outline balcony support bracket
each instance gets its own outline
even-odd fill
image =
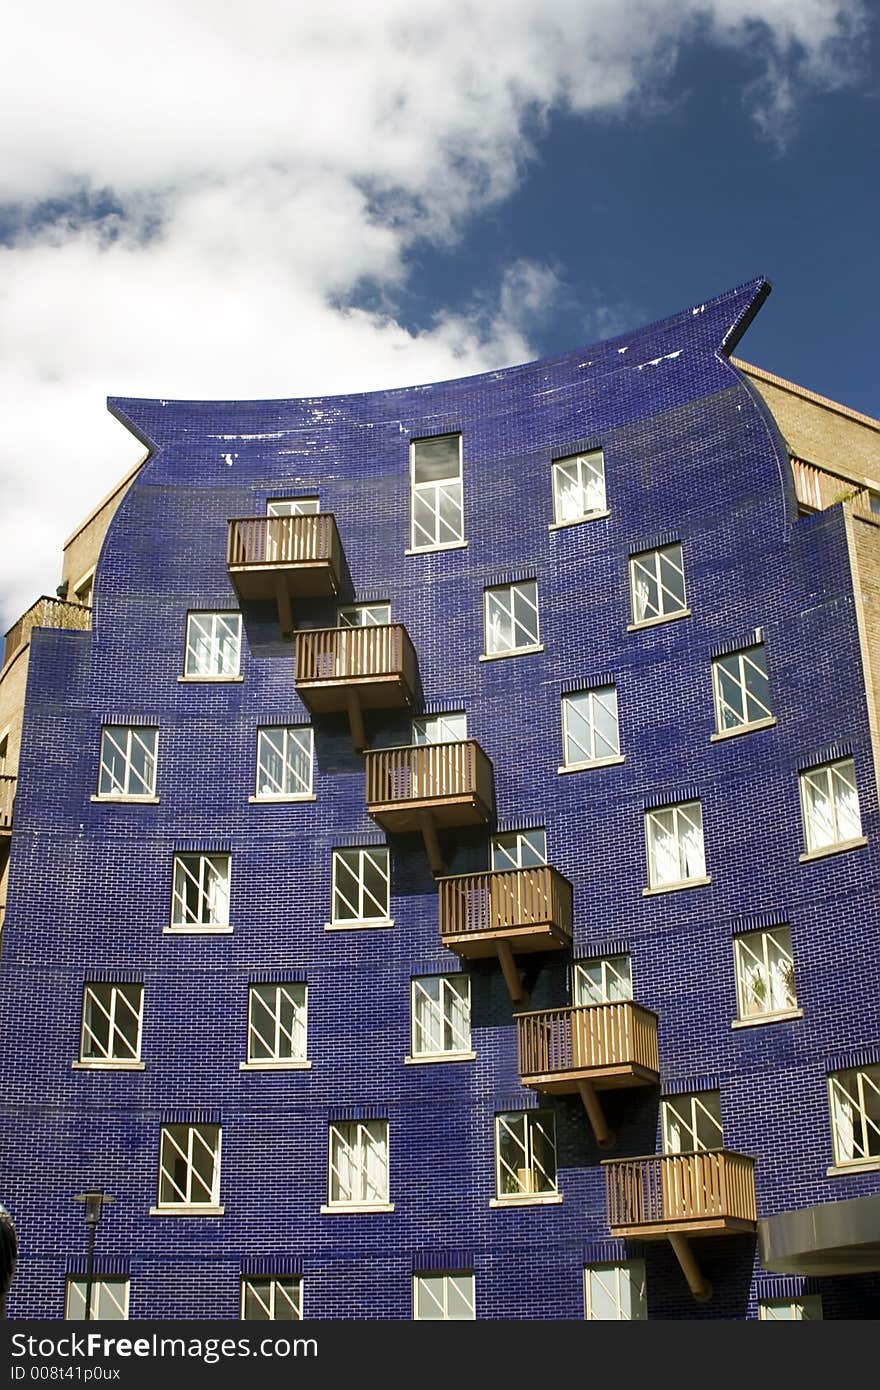
[[[435,877],[447,874],[447,869],[440,846],[436,828],[431,812],[426,810],[420,810],[418,814],[418,820],[431,870]]]
[[[499,961],[511,1001],[516,1005],[522,1005],[528,1001],[528,996],[523,987],[519,972],[509,942],[500,939],[497,943],[497,953]]]
[[[366,738],[362,711],[357,690],[350,686],[345,690],[346,705],[353,749],[356,753],[362,753],[366,745]]]
[[[713,1292],[712,1285],[702,1274],[692,1249],[686,1236],[672,1233],[667,1237],[679,1263],[693,1297],[699,1304],[711,1300]]]
[[[577,1088],[595,1136],[598,1146],[603,1149],[607,1149],[613,1146],[616,1138],[615,1132],[608,1127],[601,1105],[592,1084],[587,1079],[578,1079]]]
[[[282,574],[275,574],[274,583],[280,631],[283,638],[288,639],[293,635],[293,620],[290,596],[285,578]]]

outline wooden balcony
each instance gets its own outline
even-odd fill
[[[386,830],[399,833],[421,831],[432,870],[436,875],[446,871],[437,835],[438,829],[486,823],[492,820],[495,813],[493,765],[474,739],[369,751],[365,754],[366,802],[369,814]]]
[[[523,1085],[548,1094],[579,1094],[600,1147],[610,1147],[615,1137],[607,1125],[595,1091],[655,1084],[660,1080],[656,1014],[629,1000],[619,1002],[537,1011],[517,1015],[519,1069]]]
[[[348,712],[353,747],[360,752],[366,744],[362,710],[409,707],[413,704],[418,677],[416,654],[405,627],[399,624],[298,631],[295,635],[296,669],[296,690],[312,713]]]
[[[469,959],[498,956],[511,999],[517,1003],[526,999],[513,954],[566,949],[572,944],[572,885],[554,867],[543,865],[524,869],[492,871],[440,879],[439,888],[439,915],[441,939],[444,945],[462,958]]]
[[[282,636],[289,637],[293,631],[292,600],[301,598],[334,596],[340,592],[344,570],[344,557],[335,519],[329,512],[306,515],[233,519],[228,522],[227,566],[229,575],[241,601],[276,600]]]
[[[754,1178],[754,1158],[726,1150],[710,1150],[698,1152],[658,1155],[622,1160],[605,1160],[608,1225],[612,1235],[647,1240],[669,1238],[695,1299],[705,1302],[711,1295],[711,1285],[703,1278],[688,1242],[693,1237],[755,1232],[757,1223]]]
[[[0,775],[0,839],[11,834],[13,815],[13,806],[16,783],[16,777]]]
[[[29,644],[31,633],[34,629],[45,628],[79,630],[91,630],[92,609],[84,605],[42,595],[17,621],[5,634],[4,665],[19,651]]]

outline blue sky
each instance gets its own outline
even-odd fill
[[[850,0],[424,0],[324,0],[320,7],[265,0],[154,0],[120,9],[110,0],[34,0],[10,24],[0,126],[0,382],[5,414],[0,446],[0,627],[57,583],[61,544],[77,522],[141,453],[103,407],[107,395],[218,398],[330,394],[456,376],[568,350],[679,310],[763,273],[774,291],[738,349],[743,358],[871,415],[880,415],[875,339],[880,107],[876,7]]]

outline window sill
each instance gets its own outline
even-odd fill
[[[287,804],[301,802],[313,802],[317,800],[316,794],[303,794],[301,795],[288,795],[268,796],[250,795],[247,800],[251,804],[266,804],[270,805]]]
[[[249,1062],[240,1062],[239,1071],[282,1071],[311,1069],[313,1063],[308,1059],[292,1060],[272,1060]]]
[[[798,863],[810,862],[854,849],[866,846],[868,842],[867,838],[863,836],[846,841],[839,842],[800,854]]]
[[[167,926],[163,928],[163,934],[175,936],[208,936],[232,934],[234,929],[232,925],[213,926],[200,924],[189,926]]]
[[[596,760],[569,765],[562,765],[557,768],[557,773],[561,775],[621,764],[625,761],[625,755],[619,754]]]
[[[777,720],[773,715],[765,719],[738,726],[730,729],[713,733],[710,737],[710,742],[717,742],[764,729],[773,727],[777,724]]]
[[[531,1206],[555,1204],[560,1204],[563,1200],[563,1193],[548,1193],[546,1194],[524,1194],[520,1196],[514,1196],[496,1197],[489,1200],[489,1208],[497,1208]]]
[[[837,1165],[833,1165],[826,1170],[826,1176],[852,1176],[862,1172],[880,1172],[880,1160],[872,1159],[866,1161]]]
[[[340,922],[329,922],[324,924],[324,930],[329,931],[336,931],[359,930],[392,928],[395,924],[393,919],[382,919],[355,920]]]
[[[558,530],[567,529],[573,526],[599,519],[608,518],[611,514],[608,508],[591,512],[570,520],[563,521],[559,521],[549,524],[548,530],[552,532]]]
[[[141,1060],[80,1060],[72,1061],[72,1069],[92,1071],[143,1071],[145,1067],[145,1062]]]
[[[796,1008],[788,1011],[770,1013],[752,1018],[732,1020],[731,1029],[743,1029],[785,1021],[796,1020],[803,1017],[803,1009]]]
[[[430,554],[451,550],[466,548],[469,543],[465,540],[455,542],[437,546],[423,547],[414,547],[405,549],[404,555],[408,556]]]
[[[243,682],[244,677],[241,673],[237,675],[180,675],[176,678],[178,683],[215,683],[219,684]]]
[[[544,651],[544,644],[541,643],[519,648],[513,648],[506,651],[494,653],[483,653],[478,658],[480,662],[489,662],[507,658],[539,653]]]
[[[320,1214],[333,1215],[381,1213],[394,1211],[395,1207],[393,1203],[352,1203],[350,1204],[325,1204],[320,1207]]]
[[[630,632],[652,627],[665,623],[692,616],[692,610],[686,609],[667,614],[662,614],[656,617],[635,622],[627,625],[626,631]]]
[[[698,886],[708,885],[711,881],[711,876],[705,876],[691,878],[686,880],[654,887],[647,887],[642,890],[642,896],[651,896],[680,891]]]
[[[95,795],[90,796],[90,802],[109,804],[135,804],[148,805],[159,804],[161,798],[157,795],[145,796],[115,795]]]
[[[440,1053],[429,1055],[411,1056],[407,1055],[404,1059],[404,1065],[422,1065],[449,1062],[461,1062],[475,1060],[477,1054],[473,1052],[461,1052],[453,1053]]]
[[[212,1217],[225,1215],[225,1206],[187,1206],[182,1204],[178,1206],[156,1206],[149,1208],[148,1214],[152,1216],[191,1217],[207,1216]]]

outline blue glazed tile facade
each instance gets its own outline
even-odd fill
[[[754,1156],[758,1215],[880,1191],[880,1171],[827,1176],[833,1157],[825,1077],[850,1055],[878,1062],[878,805],[847,543],[841,508],[799,518],[785,448],[766,409],[726,358],[767,289],[757,281],[638,332],[558,359],[430,386],[347,397],[236,403],[115,400],[111,408],[152,450],[114,518],[97,569],[92,633],[43,631],[33,634],[0,979],[0,1122],[5,1201],[16,1214],[23,1253],[7,1309],[10,1317],[63,1317],[65,1275],[83,1272],[84,1228],[72,1194],[101,1185],[116,1198],[99,1227],[97,1275],[129,1275],[131,1318],[237,1319],[243,1272],[299,1274],[306,1318],[409,1319],[413,1271],[473,1269],[478,1318],[582,1319],[584,1264],[645,1258],[649,1318],[754,1318],[758,1298],[820,1291],[826,1318],[875,1315],[880,1276],[788,1281],[761,1270],[753,1235],[709,1236],[697,1248],[715,1297],[696,1304],[667,1241],[629,1243],[608,1234],[603,1159],[658,1153],[661,1095],[718,1088],[726,1148]],[[514,1014],[497,960],[461,963],[439,941],[437,891],[420,837],[382,833],[366,812],[363,759],[353,751],[344,715],[310,715],[294,689],[293,643],[281,640],[274,605],[239,602],[226,568],[227,519],[264,515],[269,497],[317,496],[338,525],[356,601],[388,601],[417,650],[424,710],[467,712],[468,730],[492,759],[499,826],[545,826],[549,861],[574,884],[573,951],[523,958],[532,1010],[570,1003],[570,959],[629,951],[635,1000],[659,1015],[660,1085],[602,1093],[616,1147],[600,1151],[577,1096],[537,1096],[520,1084]],[[409,441],[446,432],[462,434],[465,548],[409,555]],[[760,916],[790,925],[800,1018],[737,1030],[733,936]],[[160,1126],[189,1119],[222,1126],[221,1216],[155,1215]],[[495,1208],[494,1115],[520,1109],[554,1114],[561,1203]],[[805,863],[797,773],[832,751],[854,758],[865,846]],[[326,1214],[329,1124],[387,1119],[392,1211]],[[466,969],[472,977],[472,1060],[410,1066],[410,977]],[[76,1070],[85,980],[143,982],[142,1071]],[[308,1070],[245,1071],[248,984],[265,979],[308,981]],[[708,884],[646,897],[645,809],[697,798],[702,805]],[[762,630],[775,726],[715,742],[712,655],[752,643]],[[333,849],[389,844],[391,928],[329,932]],[[167,934],[175,853],[231,854],[230,935]],[[622,763],[562,774],[561,696],[612,679],[618,693]],[[315,738],[314,801],[253,803],[258,726],[311,723]],[[93,801],[104,724],[158,728],[156,804]],[[630,631],[629,556],[674,541],[682,548],[689,616]],[[542,652],[483,663],[483,589],[522,579],[537,580]],[[243,611],[241,683],[180,682],[188,611]],[[552,530],[551,460],[587,447],[604,450],[609,516]],[[450,874],[487,868],[488,829],[440,832]],[[409,743],[408,712],[368,713],[371,747]],[[303,598],[293,605],[296,626],[334,626],[335,601]]]

